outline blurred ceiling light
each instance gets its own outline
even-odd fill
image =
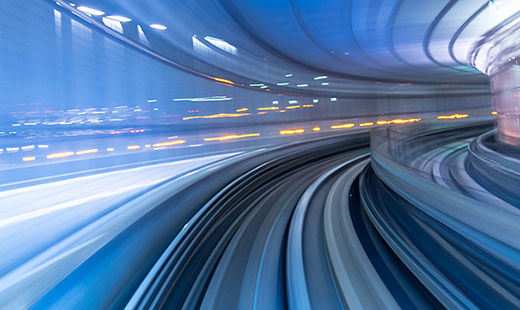
[[[96,16],[100,16],[105,14],[105,12],[91,8],[83,6],[79,6],[77,9],[85,13]]]
[[[187,98],[176,98],[172,100],[176,102],[179,101],[186,101],[197,102],[216,101],[228,101],[233,99],[233,98],[225,96],[210,96],[208,97]]]
[[[227,79],[220,78],[216,77],[209,77],[212,79],[218,82],[220,82],[228,84],[235,84],[234,82]]]
[[[288,78],[293,76],[293,74],[285,74],[285,77]]]
[[[117,21],[122,22],[124,23],[132,21],[130,20],[132,19],[123,16],[115,15],[109,15],[111,16],[107,16],[107,18]]]
[[[281,86],[284,86],[289,85],[289,82],[280,82],[275,85]]]
[[[310,85],[306,84],[298,84],[297,87],[307,87]]]
[[[249,84],[249,86],[254,87],[260,87],[266,85],[262,83],[251,83],[253,84]]]
[[[325,75],[321,75],[323,76],[318,76],[314,77],[314,80],[319,80],[326,79],[329,77]]]
[[[236,55],[237,51],[237,49],[236,47],[221,39],[208,36],[205,36],[204,39],[209,42],[213,45],[222,50],[231,54]]]
[[[118,32],[123,33],[123,28],[121,22],[112,19],[106,18],[108,17],[103,17],[102,20],[105,25],[110,28]]]
[[[137,25],[138,34],[139,40],[140,42],[145,44],[149,44],[148,40],[141,26],[139,25]]]
[[[324,86],[328,86],[330,84],[327,82],[322,82],[323,87]]]
[[[313,103],[317,103],[320,101],[317,99],[313,99]]]
[[[166,26],[158,24],[151,24],[150,27],[158,30],[166,30],[167,28]]]
[[[335,102],[337,101],[337,98],[333,97],[334,98],[330,98],[330,101]]]

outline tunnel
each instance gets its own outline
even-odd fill
[[[511,0],[0,0],[0,309],[292,309],[520,309],[520,0]]]

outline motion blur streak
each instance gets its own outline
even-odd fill
[[[233,135],[228,135],[219,137],[209,138],[204,138],[204,141],[222,141],[238,139],[252,137],[256,137],[260,136],[260,133],[249,133],[251,134]]]
[[[96,149],[89,149],[87,150],[78,151],[74,154],[79,155],[89,154],[96,153],[100,150]]]
[[[186,140],[175,140],[171,141],[158,143],[156,143],[151,146],[156,147],[160,147],[171,146],[175,145],[182,144],[186,143]]]
[[[237,117],[241,117],[251,115],[251,113],[218,113],[220,114],[216,114],[201,116],[185,117],[181,118],[184,120],[199,119],[205,119],[222,118]]]
[[[62,152],[60,153],[55,153],[47,155],[46,157],[49,159],[61,158],[70,156],[74,155],[74,152]]]
[[[337,125],[333,125],[332,124],[331,129],[340,129],[351,128],[355,126],[353,123],[348,123],[346,124]]]
[[[281,130],[280,133],[282,135],[288,135],[295,134],[299,134],[304,132],[304,129],[292,129],[290,130]]]
[[[293,310],[394,309],[520,309],[520,1],[516,0],[348,0],[302,0],[280,1],[207,0],[187,1],[151,0],[44,0],[36,1],[0,0],[0,309],[216,309]]]

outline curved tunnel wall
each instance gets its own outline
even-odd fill
[[[191,123],[232,125],[286,121],[298,121],[393,113],[434,111],[450,109],[464,109],[487,106],[487,95],[470,96],[436,97],[434,93],[408,98],[354,98],[331,94],[302,95],[248,90],[209,80],[178,70],[116,40],[76,17],[71,17],[66,11],[43,2],[37,4],[6,1],[2,3],[0,64],[1,68],[2,128],[5,132],[20,131],[31,126],[38,126],[43,129],[76,126],[112,126],[119,127],[124,124],[157,125],[180,124],[189,128]],[[305,104],[310,106],[306,109],[296,109],[284,114],[277,113],[257,114],[256,108]],[[235,112],[243,108],[249,109],[239,117],[216,119],[192,118],[190,122],[182,118]],[[400,85],[402,94],[406,95],[408,85]],[[99,112],[92,116],[88,109]],[[20,16],[31,17],[21,21]],[[372,94],[377,94],[377,87]]]

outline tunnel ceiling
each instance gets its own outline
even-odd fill
[[[520,2],[513,0],[478,1],[472,0],[457,1],[405,0],[326,0],[196,0],[182,1],[160,0],[88,0],[71,3],[59,1],[73,11],[82,6],[103,11],[102,16],[87,16],[95,20],[103,19],[104,25],[110,27],[103,16],[114,15],[129,17],[132,21],[124,24],[122,34],[156,52],[172,62],[199,73],[226,78],[238,85],[246,85],[264,83],[274,90],[371,92],[375,85],[368,86],[365,82],[383,84],[390,93],[395,85],[386,83],[412,83],[422,85],[456,85],[457,90],[468,91],[478,84],[483,93],[487,91],[487,78],[470,65],[470,53],[476,41],[484,34],[520,9]],[[419,91],[435,92],[439,86],[418,86]],[[142,29],[132,32],[125,29],[137,25]],[[318,81],[320,76],[327,76],[328,82]],[[153,24],[162,26],[166,29],[149,28]],[[325,91],[321,86],[329,86]]]

